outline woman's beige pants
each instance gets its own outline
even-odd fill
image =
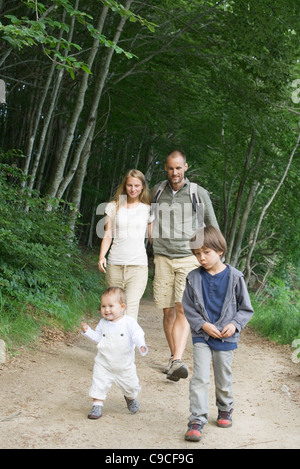
[[[106,274],[106,281],[107,287],[111,287],[116,286],[124,289],[126,294],[127,302],[126,314],[132,317],[136,320],[138,320],[139,304],[146,288],[148,277],[148,266],[137,266],[131,265],[127,266],[119,265],[107,265]]]

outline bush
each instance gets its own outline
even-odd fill
[[[46,323],[58,324],[67,329],[76,323],[88,303],[92,303],[95,308],[99,303],[99,297],[103,289],[99,282],[99,272],[87,268],[76,241],[70,232],[66,213],[59,207],[51,211],[45,209],[49,201],[25,190],[21,186],[23,175],[19,169],[5,164],[0,164],[0,285],[1,289],[0,302],[0,335],[5,341],[24,343],[36,336]]]
[[[292,287],[289,279],[284,280],[276,278],[272,278],[269,282],[265,290],[263,298],[253,299],[253,305],[255,313],[251,319],[250,324],[263,335],[279,343],[291,345],[295,339],[300,339],[300,317],[299,313],[300,307],[300,291]]]

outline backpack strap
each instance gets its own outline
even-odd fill
[[[205,190],[196,184],[198,183],[190,182],[190,197],[193,211],[196,212],[199,227],[200,226],[205,226],[204,219],[204,211],[203,213],[204,208],[203,204],[200,199],[198,194],[198,190]],[[163,180],[159,185],[154,196],[153,201],[154,207],[151,203],[151,215],[154,221],[156,216],[156,212],[154,208],[158,209],[156,205],[160,197],[168,182],[167,180]]]
[[[193,209],[196,213],[197,209],[197,204],[199,204],[200,203],[197,190],[198,185],[195,183],[191,182],[190,185],[190,198],[192,203]],[[160,197],[168,182],[167,180],[161,182],[156,191],[155,195],[153,199],[153,203],[157,203]]]
[[[193,211],[197,212],[196,213],[198,223],[198,227],[202,227],[203,228],[206,226],[204,220],[204,205],[199,197],[199,195],[198,188],[199,190],[201,195],[204,190],[201,186],[199,186],[195,183],[191,182],[193,183],[190,183],[190,195],[192,203]]]
[[[200,203],[198,195],[197,187],[198,187],[196,183],[191,182],[190,185],[190,196],[192,204],[193,209],[196,213],[197,209],[197,205]]]
[[[168,182],[167,180],[160,182],[159,186],[156,191],[155,195],[153,199],[153,203],[157,203],[160,197]]]

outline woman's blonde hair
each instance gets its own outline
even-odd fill
[[[140,171],[136,169],[130,169],[126,174],[123,179],[112,200],[116,202],[117,210],[118,212],[119,206],[119,202],[120,202],[119,198],[123,195],[127,195],[126,190],[126,186],[127,182],[130,177],[138,178],[141,182],[143,187],[142,191],[139,197],[139,201],[145,204],[150,205],[151,203],[150,193],[144,174]]]

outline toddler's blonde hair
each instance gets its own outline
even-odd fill
[[[103,292],[102,297],[106,295],[112,294],[116,296],[117,297],[119,302],[121,305],[124,304],[126,305],[126,296],[125,292],[122,288],[113,286],[108,288]]]

